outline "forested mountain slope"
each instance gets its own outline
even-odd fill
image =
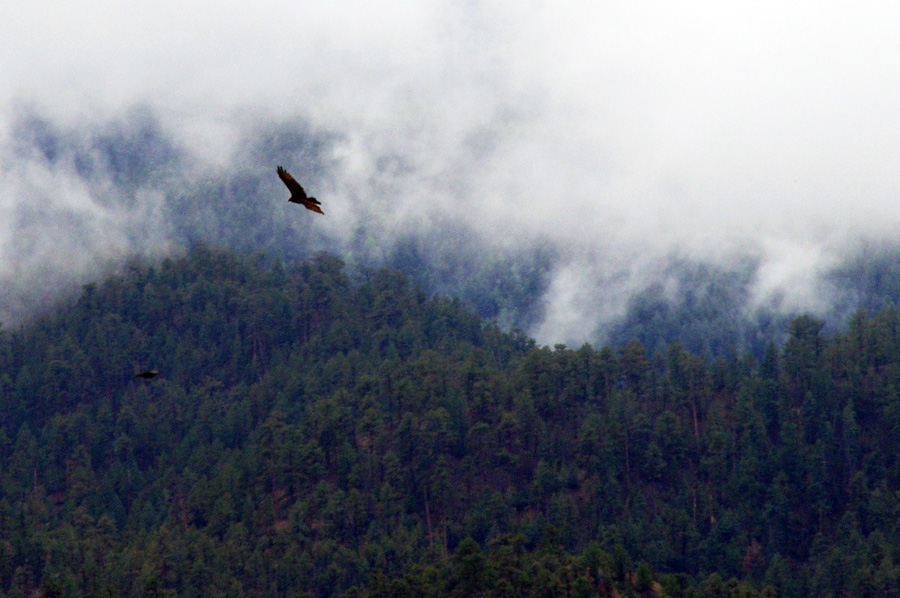
[[[895,596],[900,584],[900,462],[896,440],[900,427],[900,316],[893,310],[853,316],[847,331],[827,338],[814,318],[794,319],[784,347],[771,346],[760,362],[740,357],[707,361],[674,345],[650,355],[635,341],[619,350],[538,346],[522,334],[507,334],[477,318],[453,299],[430,298],[392,270],[351,272],[328,254],[289,266],[198,246],[186,257],[131,269],[85,289],[77,303],[20,331],[4,331],[0,345],[0,591],[3,595],[126,596],[367,596],[442,595]],[[152,380],[134,379],[133,374],[152,367],[163,373]]]

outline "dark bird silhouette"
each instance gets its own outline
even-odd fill
[[[324,214],[320,207],[320,202],[314,197],[308,197],[303,188],[289,173],[280,166],[277,166],[277,173],[292,194],[288,201],[291,202],[301,204],[308,209],[320,214]]]
[[[136,374],[135,377],[140,378],[148,379],[157,376],[160,372],[156,370],[149,370]]]

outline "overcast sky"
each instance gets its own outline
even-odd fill
[[[242,131],[265,119],[303,118],[321,129],[341,133],[332,188],[324,190],[336,215],[367,199],[362,182],[370,179],[380,157],[395,156],[405,165],[395,173],[395,223],[410,225],[433,212],[465,217],[486,237],[551,238],[571,252],[556,276],[541,339],[571,338],[598,303],[611,313],[621,308],[621,298],[658,259],[674,254],[721,263],[743,254],[761,259],[756,289],[760,302],[777,289],[798,305],[815,304],[816,277],[861,239],[894,239],[900,220],[900,4],[883,2],[693,2],[688,10],[673,2],[520,1],[256,2],[165,0],[152,3],[88,0],[79,3],[35,0],[6,7],[0,37],[0,144],[24,105],[64,124],[112,120],[137,105],[149,106],[201,164],[228,165]],[[28,202],[38,171],[13,164],[8,151],[0,156],[0,214]],[[11,271],[17,232],[0,223],[0,277]],[[631,285],[596,302],[601,282],[631,271]],[[123,247],[109,225],[98,231],[111,237],[94,249],[102,254]],[[91,203],[72,185],[73,202]]]

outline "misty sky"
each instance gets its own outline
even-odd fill
[[[440,214],[466,220],[485,238],[513,243],[541,237],[564,248],[564,259],[551,283],[544,324],[534,332],[544,342],[569,339],[623,309],[623,301],[668,255],[723,263],[744,255],[760,260],[753,292],[760,303],[777,293],[789,306],[817,307],[817,277],[862,240],[892,240],[900,224],[900,5],[878,2],[695,2],[688,11],[670,2],[476,2],[203,2],[187,0],[134,3],[93,0],[77,3],[38,0],[5,8],[0,43],[0,215],[0,281],[8,287],[41,280],[42,272],[71,268],[72,246],[99,262],[132,250],[165,252],[164,223],[155,221],[154,193],[146,191],[128,211],[104,209],[102,184],[86,185],[64,165],[50,169],[15,151],[11,130],[23,111],[33,110],[68,128],[112,121],[138,106],[151,108],[199,170],[228,167],[240,156],[240,139],[262,123],[298,118],[338,136],[328,188],[316,191],[330,209],[320,225],[339,235],[359,204],[380,206],[386,230],[401,230]],[[148,218],[159,242],[134,243]],[[38,258],[23,259],[15,249],[25,243],[43,247]],[[45,233],[66,239],[58,248],[34,241]],[[367,184],[377,176],[391,179],[377,190]],[[400,166],[383,173],[385,156]],[[90,263],[74,271],[90,276]],[[77,225],[62,227],[54,215]]]

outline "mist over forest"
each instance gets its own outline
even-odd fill
[[[636,335],[651,349],[677,338],[697,352],[761,351],[768,340],[782,340],[790,317],[808,311],[837,329],[858,306],[874,309],[896,300],[898,206],[900,47],[890,26],[899,16],[895,7],[861,8],[855,5],[705,4],[688,11],[654,0],[627,4],[438,3],[427,7],[405,0],[371,8],[340,0],[323,5],[178,2],[122,7],[95,0],[81,8],[30,6],[12,14],[0,47],[0,270],[0,321],[12,328],[135,257],[150,260],[181,253],[198,241],[289,260],[328,250],[355,266],[393,266],[432,292],[457,296],[505,329],[522,328],[543,344],[620,343]],[[294,210],[273,170],[280,163],[325,203],[324,219]]]
[[[316,129],[303,120],[267,120],[244,132],[234,154],[219,165],[201,159],[167,130],[161,118],[150,107],[138,107],[118,118],[83,126],[65,125],[34,109],[20,111],[2,152],[7,224],[0,237],[3,258],[1,310],[5,327],[14,327],[70,298],[81,286],[122,268],[128,260],[149,261],[182,254],[194,244],[205,243],[291,262],[325,250],[357,268],[390,267],[402,271],[430,293],[458,297],[479,314],[506,329],[521,329],[544,343],[623,345],[635,338],[654,351],[673,341],[707,356],[747,351],[760,356],[768,342],[782,342],[791,318],[805,312],[823,318],[831,330],[842,327],[851,313],[862,306],[873,312],[900,299],[900,251],[889,242],[860,243],[826,267],[759,288],[773,265],[749,250],[722,263],[672,252],[624,259],[614,250],[586,250],[546,234],[490,235],[479,227],[477,210],[466,217],[447,211],[417,207],[415,191],[402,190],[405,164],[397,156],[380,156],[355,190],[347,190],[348,158],[341,152],[346,140],[338,133]],[[311,216],[285,201],[288,194],[273,171],[276,164],[285,164],[302,183],[324,201],[325,217]]]

